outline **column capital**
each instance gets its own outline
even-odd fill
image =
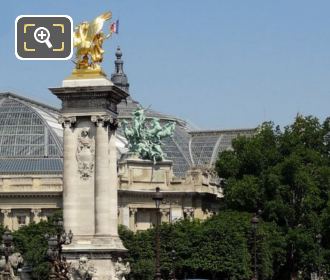
[[[31,212],[34,216],[39,216],[41,214],[42,210],[39,208],[33,208],[32,207]]]
[[[168,216],[170,213],[170,209],[168,208],[161,208],[160,211],[163,216]]]
[[[11,214],[11,209],[1,209],[1,213],[5,215],[5,216],[9,216],[7,215]]]
[[[194,208],[192,207],[184,207],[183,211],[186,215],[188,218],[193,218],[194,212]]]
[[[114,119],[110,122],[109,127],[111,131],[113,131],[117,130],[119,123],[118,125],[118,120],[116,119]]]
[[[76,117],[65,117],[61,116],[58,118],[58,122],[62,125],[63,128],[70,128],[74,126],[76,122]]]
[[[106,126],[110,123],[112,118],[108,115],[94,115],[92,116],[91,117],[91,121],[98,127],[102,127]]]
[[[131,216],[136,214],[138,210],[138,208],[134,208],[130,207],[129,210]]]
[[[98,127],[110,126],[109,127],[112,132],[118,128],[118,120],[113,118],[112,116],[106,115],[95,115],[91,116],[91,121]]]

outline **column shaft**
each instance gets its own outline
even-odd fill
[[[79,235],[79,219],[78,215],[79,210],[77,206],[79,190],[76,189],[77,183],[75,180],[76,167],[75,162],[76,162],[75,153],[75,144],[76,140],[74,136],[74,132],[71,127],[71,123],[63,123],[64,131],[64,135],[63,142],[64,146],[63,169],[63,210],[64,227],[66,231],[72,230],[75,234]]]
[[[111,226],[112,214],[111,212],[113,205],[111,201],[111,195],[109,181],[110,183],[109,156],[109,145],[108,126],[104,125],[104,121],[97,121],[95,145],[95,235],[107,235],[111,234]],[[115,213],[117,218],[117,204],[115,204]]]
[[[116,137],[116,130],[114,129],[110,131],[109,148],[109,161],[110,187],[109,198],[110,214],[110,218],[109,222],[111,230],[111,235],[116,236],[118,235],[118,218],[117,214],[118,196],[118,187],[117,164],[117,160]]]

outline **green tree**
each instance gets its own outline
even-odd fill
[[[46,258],[46,252],[48,248],[47,240],[45,236],[46,234],[53,235],[56,233],[57,228],[52,221],[56,220],[62,216],[61,210],[48,219],[50,221],[42,221],[37,224],[33,222],[26,226],[24,226],[17,230],[12,233],[14,238],[14,250],[20,252],[23,256],[25,261],[33,267],[32,278],[38,280],[48,279],[49,269],[49,264]]]
[[[225,211],[203,222],[197,220],[191,221],[185,220],[172,224],[161,224],[161,270],[163,279],[169,279],[170,271],[174,269],[178,278],[191,277],[200,277],[212,279],[227,279],[241,280],[250,279],[252,266],[250,254],[251,238],[251,214],[232,211]],[[154,249],[155,231],[151,229],[146,231],[134,233],[121,226],[119,233],[128,251],[128,260],[131,264],[132,271],[131,278],[137,280],[152,279],[154,274],[155,258]],[[283,260],[283,248],[285,242],[277,226],[273,223],[266,223],[260,220],[260,226],[258,230],[258,253],[263,261],[258,264],[262,271],[263,279],[270,279],[274,273],[274,267]],[[176,250],[175,259],[173,262],[172,249]]]
[[[326,140],[329,133],[329,119],[322,124],[315,118],[309,117],[297,116],[294,123],[282,131],[271,123],[264,123],[253,137],[239,137],[233,143],[233,150],[221,153],[216,165],[219,176],[226,179],[227,184],[224,190],[226,207],[252,213],[260,209],[264,210],[262,216],[265,221],[273,222],[280,227],[285,237],[287,258],[277,275],[278,279],[296,279],[299,271],[305,277],[309,277],[310,273],[316,270],[318,255],[318,246],[315,236],[320,232],[326,234],[324,223],[327,219],[326,210],[329,198],[330,184],[330,177],[329,144]],[[321,262],[326,264],[326,259],[322,258]],[[330,248],[323,246],[323,250]]]

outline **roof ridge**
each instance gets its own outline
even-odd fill
[[[199,130],[195,130],[189,131],[189,134],[194,134],[211,133],[222,133],[239,132],[250,132],[255,131],[258,129],[256,128],[239,128],[235,129],[211,129]]]
[[[10,97],[21,100],[22,101],[30,103],[34,105],[35,106],[41,107],[46,109],[54,111],[57,113],[61,112],[60,111],[60,109],[52,106],[47,105],[44,103],[37,101],[34,100],[26,97],[24,97],[15,93],[9,92],[0,92],[0,98],[3,97]]]

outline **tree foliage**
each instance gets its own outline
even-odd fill
[[[161,226],[161,268],[163,279],[169,279],[170,272],[174,269],[178,278],[191,277],[203,277],[211,279],[229,279],[238,280],[249,279],[252,274],[251,270],[252,266],[250,254],[251,240],[251,214],[232,211],[223,211],[218,215],[202,222],[197,220],[193,221],[184,220],[171,225],[166,223]],[[153,280],[155,262],[154,245],[155,233],[153,229],[141,232],[134,233],[121,226],[120,235],[128,250],[128,259],[132,267],[131,279],[140,280]],[[264,261],[259,264],[265,279],[271,279],[276,264],[282,261],[284,253],[283,246],[284,240],[277,226],[272,223],[265,223],[261,221],[261,225],[258,231],[258,253]],[[173,248],[175,252],[175,259],[173,260]]]
[[[55,226],[53,221],[57,219],[62,216],[61,210],[50,217],[48,221],[42,221],[37,224],[33,222],[26,226],[23,226],[16,231],[12,232],[13,236],[13,243],[14,251],[19,252],[23,255],[24,261],[30,265],[33,269],[32,275],[32,279],[41,280],[48,279],[49,269],[49,264],[46,258],[46,252],[48,247],[47,243],[46,234],[52,235],[56,234],[57,226]],[[0,227],[0,238],[2,242],[2,235],[5,229],[1,224]]]
[[[262,210],[256,233],[256,245],[259,279],[266,280],[310,279],[310,273],[321,270],[325,279],[330,279],[324,274],[330,270],[330,118],[321,124],[316,118],[297,116],[294,123],[281,130],[272,123],[263,123],[253,137],[239,137],[233,141],[233,149],[220,154],[216,166],[219,176],[225,179],[224,194],[224,206],[221,212],[205,221],[191,220],[183,220],[173,224],[162,224],[160,229],[161,243],[161,270],[163,280],[170,279],[170,272],[174,270],[178,279],[189,277],[200,278],[242,280],[251,279],[253,263],[251,219],[258,209]],[[120,225],[119,232],[128,251],[127,257],[132,269],[129,279],[140,280],[153,280],[155,271],[155,229],[134,233]],[[48,265],[45,258],[47,242],[43,235],[57,231],[51,220],[49,222],[33,223],[14,232],[15,248],[24,254],[24,258],[34,267],[33,279],[48,279]],[[323,237],[320,244],[316,237],[320,232]],[[1,236],[4,230],[0,225]]]
[[[256,135],[252,137],[240,137],[233,141],[233,150],[221,153],[216,165],[219,176],[226,179],[227,184],[224,189],[225,203],[227,208],[250,212],[256,212],[258,208],[263,210],[262,218],[266,221],[272,222],[279,226],[285,237],[286,247],[286,259],[278,272],[278,279],[295,279],[299,271],[302,277],[309,277],[310,273],[317,270],[320,265],[329,266],[329,258],[327,259],[329,247],[329,205],[330,183],[330,147],[329,138],[330,132],[329,119],[322,124],[315,118],[309,117],[297,116],[294,123],[282,131],[271,123],[264,123],[259,129]],[[322,243],[322,254],[315,238],[319,232],[324,237]]]

